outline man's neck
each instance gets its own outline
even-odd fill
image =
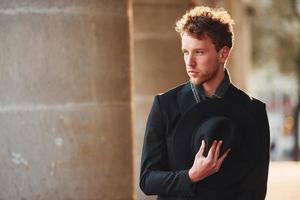
[[[218,87],[224,79],[224,74],[225,76],[224,69],[225,68],[222,69],[217,73],[215,78],[213,80],[203,83],[202,86],[206,96],[209,97],[211,97],[215,92]]]

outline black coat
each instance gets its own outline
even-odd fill
[[[169,154],[173,148],[171,144],[173,134],[177,124],[185,112],[192,106],[196,104],[193,94],[188,83],[186,83],[175,88],[163,94],[155,96],[153,104],[147,122],[141,161],[140,186],[143,192],[148,195],[158,195],[158,200],[225,200],[261,200],[265,198],[267,187],[267,183],[269,159],[269,146],[270,138],[268,121],[265,106],[263,103],[255,99],[251,98],[242,91],[231,84],[223,98],[244,106],[257,120],[256,124],[259,131],[253,133],[256,138],[254,144],[249,144],[254,146],[257,152],[253,158],[253,164],[249,165],[243,165],[243,171],[248,172],[228,188],[202,189],[198,185],[202,183],[191,183],[188,174],[188,169],[179,170],[179,171],[174,170],[170,164],[172,161]]]

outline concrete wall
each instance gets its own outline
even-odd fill
[[[149,111],[151,105],[155,94],[163,92],[175,86],[188,80],[185,70],[181,48],[181,41],[179,35],[175,32],[174,28],[176,20],[184,13],[188,6],[188,1],[176,0],[156,0],[152,1],[144,0],[133,0],[134,31],[134,94],[135,116],[135,123],[136,145],[135,151],[136,159],[136,183],[138,182],[140,159],[146,121]],[[146,199],[156,199],[153,197],[146,197],[140,190],[137,184],[136,184],[137,196],[137,200]]]
[[[0,123],[1,130],[0,150],[0,199],[6,200],[19,199],[26,200],[45,199],[110,199],[133,199],[133,172],[130,73],[130,51],[128,6],[131,6],[128,1],[82,0],[27,0],[19,1],[1,0],[0,5]]]

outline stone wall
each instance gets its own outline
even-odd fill
[[[18,1],[2,0],[0,4],[0,123],[1,130],[0,150],[0,199],[10,200],[15,199],[29,200],[42,199],[110,199],[133,199],[133,166],[132,143],[131,93],[130,72],[130,37],[128,12],[131,2],[125,1],[87,0],[83,1],[79,0],[28,0]]]

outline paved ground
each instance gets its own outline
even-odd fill
[[[268,187],[267,200],[300,200],[300,162],[271,162],[270,165],[270,171],[269,176]]]

